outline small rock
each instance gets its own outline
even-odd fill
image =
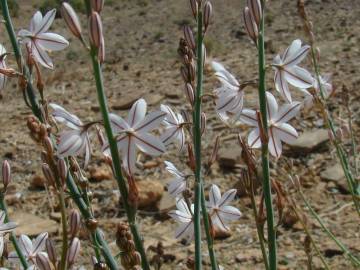
[[[241,158],[241,150],[239,146],[234,144],[231,144],[219,150],[217,158],[220,166],[221,167],[225,169],[233,169],[239,162]]]
[[[158,105],[156,104],[160,103],[160,101],[164,99],[164,95],[160,94],[152,94],[149,96],[147,96],[146,100],[149,105]]]
[[[164,192],[164,193],[161,198],[157,205],[158,210],[160,215],[163,216],[163,215],[166,216],[170,217],[167,214],[170,210],[175,209],[176,205],[176,199],[169,194],[168,192]]]
[[[133,104],[140,98],[141,98],[141,94],[139,93],[132,92],[130,95],[130,93],[126,95],[122,96],[118,99],[120,103],[112,105],[111,108],[114,110],[126,110],[130,109]]]
[[[231,236],[231,231],[229,230],[225,231],[227,230],[221,230],[217,228],[215,228],[214,233],[216,234],[214,235],[215,239],[225,239]]]
[[[31,183],[31,188],[38,189],[44,189],[45,187],[46,181],[44,177],[39,175],[36,175],[32,178]]]
[[[326,129],[318,129],[311,131],[307,131],[301,134],[290,146],[291,149],[296,151],[297,154],[301,153],[304,154],[312,152],[319,150],[325,146],[329,139],[328,132]]]
[[[57,222],[50,219],[46,219],[39,217],[34,214],[31,214],[23,212],[14,212],[16,213],[12,216],[12,220],[18,224],[18,226],[15,231],[16,235],[27,234],[25,235],[32,236],[30,237],[36,236],[43,232],[48,232],[49,234],[56,233],[58,230],[58,224]]]
[[[138,188],[139,194],[138,207],[141,208],[149,208],[156,207],[156,205],[160,200],[164,192],[164,188],[163,186],[160,182],[151,180],[141,180],[136,182]]]
[[[337,182],[341,180],[345,177],[341,164],[338,163],[325,169],[325,170],[320,173],[321,178],[328,181],[333,181]]]
[[[90,177],[89,180],[95,182],[100,182],[100,181],[113,179],[113,175],[111,171],[108,167],[103,166],[101,167],[94,167],[89,169],[90,173]]]

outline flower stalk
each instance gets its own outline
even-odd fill
[[[276,231],[274,225],[274,216],[272,198],[270,177],[269,166],[269,154],[268,141],[262,142],[261,151],[262,168],[263,178],[263,189],[265,201],[267,217],[268,246],[269,254],[269,269],[273,270],[277,269],[277,256],[276,235]],[[259,76],[259,89],[258,89],[262,127],[264,134],[268,134],[267,106],[266,101],[266,70],[265,57],[264,34],[265,5],[265,1],[262,1],[262,14],[258,38],[258,54]]]

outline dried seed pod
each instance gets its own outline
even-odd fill
[[[80,228],[81,224],[81,220],[79,212],[77,210],[73,209],[70,214],[69,218],[70,232],[71,237],[74,238],[77,234]]]
[[[69,266],[73,265],[75,262],[76,258],[80,251],[80,240],[76,237],[72,239],[70,246],[68,250],[67,257],[67,262]]]
[[[96,12],[94,10],[89,18],[89,31],[90,41],[93,46],[97,48],[99,48],[100,47],[103,36],[103,32],[101,18],[99,14]]]
[[[245,28],[249,36],[254,42],[256,44],[257,44],[258,32],[258,28],[256,24],[251,15],[250,11],[248,7],[245,7],[243,14],[244,20]]]
[[[254,21],[258,27],[260,25],[260,21],[262,16],[262,9],[260,0],[248,0],[247,2],[247,6],[249,9]]]
[[[52,171],[51,170],[48,164],[44,163],[43,162],[42,169],[43,173],[49,185],[54,186],[52,187],[56,187],[56,183],[55,178]]]
[[[104,6],[104,0],[91,0],[91,5],[92,9],[98,13],[100,13],[102,10]]]
[[[48,256],[47,256],[43,253],[42,252],[38,252],[36,255],[36,265],[39,270],[50,270],[52,269],[50,263]]]
[[[191,26],[185,25],[183,31],[184,31],[184,35],[187,45],[193,50],[195,50],[196,46],[196,45],[193,33],[190,27]]]
[[[194,95],[194,91],[193,88],[190,83],[186,83],[185,86],[185,92],[187,99],[191,106],[193,106],[195,97]]]
[[[195,19],[197,19],[198,9],[198,4],[196,0],[190,0],[190,4],[193,15]]]
[[[2,164],[2,177],[4,189],[6,190],[7,187],[11,181],[11,167],[8,161],[6,160],[4,160]]]
[[[206,32],[210,23],[211,18],[212,14],[212,5],[210,1],[207,1],[204,6],[204,32]]]
[[[76,38],[82,39],[82,31],[80,22],[78,17],[75,11],[69,3],[65,2],[63,2],[61,8],[61,14],[67,25],[69,29]]]
[[[52,263],[54,265],[58,264],[57,263],[57,256],[54,242],[49,238],[47,238],[45,243],[46,251],[48,255],[49,259]]]

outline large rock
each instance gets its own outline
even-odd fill
[[[305,154],[319,150],[326,147],[325,146],[329,139],[328,131],[325,129],[316,129],[318,130],[307,131],[303,132],[290,146],[292,150],[294,150],[298,153],[300,152]]]
[[[240,145],[233,144],[229,144],[219,149],[219,151],[217,157],[220,167],[224,168],[225,169],[233,169],[237,166],[236,165],[240,163],[241,155],[241,150],[239,146]]]
[[[58,231],[59,227],[58,223],[56,221],[49,219],[39,217],[33,214],[22,212],[15,212],[15,214],[11,217],[12,221],[17,222],[18,226],[15,231],[16,235],[25,234],[32,237],[35,236],[39,235],[40,233],[47,232],[50,234],[55,233]]]
[[[320,173],[321,178],[328,181],[333,181],[337,182],[341,180],[345,177],[341,164],[337,163],[337,164],[330,166]]]

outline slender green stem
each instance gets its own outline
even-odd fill
[[[344,253],[344,254],[348,256],[348,257],[356,266],[360,266],[360,260],[351,253],[335,236],[324,224],[322,220],[318,215],[314,209],[312,208],[310,204],[301,190],[302,189],[298,189],[300,195],[306,206],[309,210],[310,212],[320,225],[323,230],[336,244]]]
[[[269,265],[271,270],[277,269],[277,256],[276,235],[276,231],[274,225],[274,218],[272,200],[271,186],[269,170],[269,155],[268,144],[267,142],[263,142],[261,147],[262,153],[261,157],[262,161],[263,181],[263,189],[265,201],[267,216],[268,245],[269,255]],[[262,127],[265,134],[268,134],[267,114],[266,93],[266,69],[265,58],[264,35],[265,2],[266,1],[262,1],[263,7],[263,12],[260,24],[260,28],[258,40],[258,46],[259,78],[259,96],[260,110],[262,119],[263,127]]]
[[[66,208],[64,195],[64,191],[61,185],[59,188],[59,195],[58,193],[59,198],[61,215],[62,227],[62,250],[60,264],[60,270],[66,270],[67,268],[67,261],[66,261],[68,246],[68,232],[67,227]]]
[[[10,235],[10,239],[14,247],[16,252],[19,257],[21,264],[22,265],[24,269],[27,269],[29,266],[25,256],[19,246],[16,236],[14,232],[11,232]],[[3,221],[7,222],[9,221],[7,207],[4,194],[0,194],[0,207],[5,213],[5,220]]]
[[[203,83],[203,24],[202,12],[199,8],[197,19],[197,33],[196,46],[197,68],[197,84],[195,96],[193,119],[194,148],[195,160],[196,165],[195,168],[195,189],[194,212],[194,221],[195,243],[195,269],[198,270],[202,269],[201,239],[201,223],[200,221],[201,215],[200,211],[201,207],[202,181],[202,175],[201,170],[202,166],[201,161],[201,102]]]

